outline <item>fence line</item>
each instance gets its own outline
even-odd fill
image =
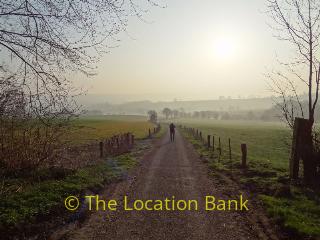
[[[184,126],[178,126],[191,135],[196,139],[201,141],[208,149],[213,151],[214,152],[215,152],[215,148],[218,152],[218,159],[219,161],[222,154],[222,145],[220,136],[217,136],[218,140],[218,144],[216,149],[215,146],[215,136],[214,134],[210,135],[207,135],[207,140],[206,142],[204,137],[203,139],[202,133],[203,132],[198,129]],[[244,142],[240,145],[241,153],[241,167],[246,168],[247,166],[247,146]],[[228,138],[228,156],[230,161],[232,161],[232,155],[231,138]],[[211,141],[212,139],[212,143],[211,145]]]
[[[92,165],[100,161],[102,158],[110,156],[111,157],[123,154],[129,152],[134,147],[135,143],[135,135],[130,132],[119,134],[107,138],[103,140],[94,141],[84,144],[73,146],[65,146],[62,148],[56,150],[55,155],[58,156],[56,161],[50,164],[53,166],[61,166],[74,169],[85,166]],[[149,129],[147,130],[146,135],[147,138],[151,138],[155,134],[159,132],[161,127],[159,123],[157,126],[153,128],[153,133],[149,136]]]
[[[115,135],[111,137],[106,139],[105,142],[102,141],[99,143],[100,157],[109,156],[116,156],[130,151],[134,145],[134,142],[135,136],[130,132],[127,133]],[[160,124],[157,124],[157,127],[153,128],[153,134],[150,127],[148,130],[148,137],[152,139],[152,136],[160,131]]]

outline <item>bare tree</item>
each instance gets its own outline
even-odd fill
[[[0,49],[1,55],[0,72],[4,77],[8,72],[10,77],[15,73],[15,81],[26,87],[30,94],[36,94],[42,91],[47,91],[49,95],[54,96],[54,92],[70,85],[67,81],[66,74],[83,73],[87,75],[93,74],[95,68],[93,64],[97,62],[101,54],[105,52],[113,45],[117,44],[115,37],[118,33],[126,29],[128,18],[133,15],[141,18],[142,10],[131,0],[78,0],[72,1],[68,0],[56,1],[50,0],[46,1],[38,0],[0,0]]]
[[[162,112],[165,116],[167,120],[168,118],[172,113],[172,110],[166,107],[166,108],[163,109]]]
[[[149,121],[153,123],[157,123],[157,112],[154,110],[150,110],[148,111]]]
[[[145,10],[132,0],[62,0],[58,1],[50,0],[0,0],[0,112],[2,148],[0,156],[0,164],[4,162],[8,165],[12,165],[14,159],[37,159],[32,166],[37,165],[44,160],[48,159],[53,146],[59,140],[64,129],[68,128],[67,123],[79,110],[74,98],[78,91],[73,88],[70,76],[76,76],[80,73],[88,76],[95,73],[95,64],[103,53],[107,52],[109,48],[118,45],[117,33],[126,30],[128,21],[131,16],[141,18]],[[151,0],[143,0],[148,4],[155,5]],[[29,157],[25,157],[28,151]]]
[[[173,111],[172,109],[172,114],[174,119],[178,118],[179,112],[178,110],[174,109]]]
[[[131,0],[126,1],[112,0],[78,0],[72,1],[68,0],[56,1],[51,0],[47,1],[37,0],[0,0],[0,40],[1,52],[4,57],[6,54],[19,59],[26,71],[30,71],[37,75],[40,79],[48,78],[52,81],[63,81],[58,78],[57,74],[71,69],[88,73],[93,69],[90,63],[97,59],[97,54],[106,51],[107,41],[121,31],[126,29],[128,18],[133,15],[140,17],[142,10]]]
[[[305,102],[307,106],[308,124],[306,131],[306,145],[309,149],[304,149],[304,164],[306,174],[312,175],[311,171],[316,166],[312,163],[307,166],[306,162],[313,162],[313,145],[312,132],[315,120],[314,117],[319,95],[320,65],[319,59],[320,15],[320,1],[316,0],[267,0],[268,6],[268,12],[273,21],[272,27],[277,33],[277,38],[289,42],[296,52],[295,58],[290,63],[281,63],[287,70],[286,75],[278,71],[268,76],[272,79],[272,88],[279,94],[282,101],[279,105],[288,124],[292,129],[294,117],[306,117],[304,111],[304,101],[300,97],[303,90],[307,90],[307,98]],[[300,89],[298,81],[306,88]]]

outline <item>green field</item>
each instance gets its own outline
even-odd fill
[[[147,117],[143,116],[129,115],[108,115],[102,116],[85,116],[81,117],[73,122],[74,127],[71,133],[66,136],[67,140],[75,144],[80,144],[92,141],[97,140],[103,139],[117,134],[129,132],[133,133],[137,139],[146,137],[148,134],[148,129],[151,128],[153,129],[154,125],[148,121]]]
[[[280,123],[251,122],[202,120],[186,119],[182,119],[176,123],[184,126],[191,127],[201,131],[205,140],[208,134],[215,136],[216,148],[219,136],[221,138],[222,146],[222,156],[218,158],[218,153],[208,149],[199,139],[195,139],[188,131],[182,131],[188,140],[192,143],[199,154],[208,159],[208,165],[211,175],[219,179],[221,173],[230,177],[237,183],[247,189],[262,201],[267,211],[277,223],[286,229],[290,239],[309,239],[313,239],[320,236],[320,209],[319,205],[320,195],[319,191],[302,186],[298,184],[291,184],[288,176],[290,145],[290,130]],[[240,167],[240,143],[246,143],[248,147],[248,167],[244,169]],[[228,143],[228,138],[231,138],[232,154],[232,161],[229,160]]]
[[[215,136],[215,144],[217,144],[219,136],[221,139],[223,154],[227,154],[228,143],[228,139],[231,138],[232,155],[239,159],[241,155],[240,148],[241,143],[246,143],[248,150],[248,162],[260,162],[270,164],[275,168],[281,170],[288,169],[290,149],[290,130],[280,123],[255,122],[247,121],[229,121],[182,119],[177,123],[179,124],[199,129],[205,138],[208,134]]]
[[[137,163],[136,156],[144,152],[148,145],[144,144],[136,144],[134,149],[129,153],[114,157],[107,161],[98,159],[94,165],[86,166],[75,169],[67,169],[60,167],[53,167],[47,168],[47,166],[40,167],[31,171],[13,174],[3,177],[0,198],[0,231],[14,232],[18,224],[37,223],[37,217],[54,215],[56,210],[65,214],[65,210],[61,204],[66,196],[72,194],[77,196],[81,193],[89,189],[100,189],[107,183],[122,178],[126,171]],[[64,137],[73,145],[83,144],[91,141],[103,139],[117,134],[129,132],[133,133],[136,139],[147,137],[149,128],[153,129],[154,125],[148,121],[147,117],[141,116],[130,116],[113,115],[109,116],[91,116],[81,117],[73,121],[71,129]]]

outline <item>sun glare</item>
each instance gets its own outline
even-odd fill
[[[234,41],[231,40],[233,39],[225,38],[217,38],[214,45],[215,57],[219,60],[225,60],[229,59],[233,57],[235,53],[235,46],[236,48]]]

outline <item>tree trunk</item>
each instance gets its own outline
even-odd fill
[[[312,133],[313,121],[309,119],[309,123],[307,124],[303,138],[303,143],[301,151],[302,151],[301,154],[303,162],[304,170],[304,179],[307,185],[313,185],[315,184],[316,174],[316,163],[314,151]]]
[[[312,135],[313,121],[308,119],[299,118],[295,118],[294,130],[293,134],[292,149],[290,163],[290,179],[297,179],[299,174],[299,162],[302,158],[303,166],[303,172],[304,180],[307,185],[311,185],[315,184],[316,174],[316,155],[314,151],[314,148]]]

